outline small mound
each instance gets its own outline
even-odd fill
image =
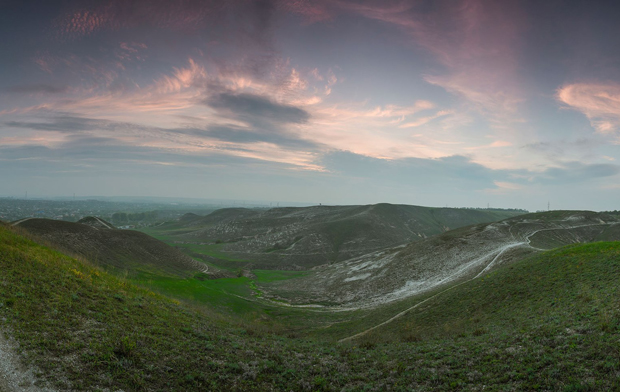
[[[146,234],[136,231],[101,228],[95,224],[104,225],[108,223],[95,217],[87,217],[77,223],[44,219],[32,218],[18,223],[19,227],[63,251],[86,258],[96,265],[132,274],[143,272],[185,277],[190,276],[196,272],[205,272],[209,269],[205,265],[194,260],[180,251]]]
[[[105,229],[109,230],[116,229],[112,224],[98,217],[90,216],[88,216],[83,218],[76,222],[78,223],[90,226],[99,229]]]

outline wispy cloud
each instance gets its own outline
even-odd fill
[[[18,85],[12,86],[6,89],[7,92],[12,93],[35,94],[58,94],[67,92],[68,88],[67,86],[58,86],[46,84],[27,84],[25,85]]]
[[[429,50],[445,68],[446,72],[434,72],[426,75],[425,80],[463,98],[476,110],[484,114],[496,124],[518,120],[517,108],[524,98],[523,92],[519,86],[517,51],[520,45],[520,36],[523,26],[521,11],[516,3],[511,4],[480,0],[455,1],[435,2],[432,6],[424,7],[417,3],[403,2],[392,2],[340,3],[342,7],[349,11],[396,26],[411,36],[415,43]]]
[[[620,132],[620,85],[616,84],[577,83],[563,86],[557,92],[557,99],[572,109],[579,111],[586,115],[597,132],[604,134],[611,134]]]

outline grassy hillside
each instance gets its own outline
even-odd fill
[[[262,289],[269,295],[287,300],[295,304],[319,303],[350,308],[382,305],[432,290],[436,287],[472,277],[486,269],[491,269],[503,263],[508,263],[545,250],[574,243],[585,243],[603,240],[620,240],[620,223],[617,218],[604,213],[584,211],[555,211],[548,213],[528,214],[488,224],[480,224],[452,230],[445,233],[402,246],[371,253],[310,271],[306,276],[296,279],[262,285]]]
[[[126,273],[131,276],[149,274],[183,277],[188,277],[205,270],[206,266],[165,243],[140,232],[128,230],[118,230],[106,222],[98,218],[88,217],[77,223],[45,219],[29,219],[19,222],[16,227],[38,237],[60,249],[68,252],[74,255],[83,257],[98,265],[119,272]]]
[[[241,325],[210,312],[208,306],[196,311],[28,240],[0,226],[0,327],[17,338],[28,362],[37,365],[45,377],[62,390],[191,390],[457,390],[551,390],[578,391],[619,389],[620,354],[620,304],[617,296],[620,279],[620,243],[602,243],[574,246],[549,252],[500,269],[486,277],[455,288],[433,302],[382,331],[390,334],[388,343],[371,335],[350,344],[288,338],[254,325]]]
[[[266,210],[253,210],[242,208],[229,208],[216,211],[204,217],[192,215],[184,216],[176,222],[170,222],[144,231],[168,242],[191,248],[192,252],[204,255],[205,261],[212,262],[224,267],[233,268],[250,265],[254,268],[263,269],[300,270],[323,264],[338,262],[356,256],[422,239],[459,227],[480,223],[487,223],[518,215],[516,211],[434,208],[404,205],[378,204],[361,206],[320,206],[297,208],[277,208]]]

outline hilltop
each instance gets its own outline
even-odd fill
[[[483,279],[460,285],[428,301],[424,307],[401,318],[402,324],[390,326],[385,342],[370,333],[351,343],[334,344],[327,335],[321,339],[296,339],[261,329],[257,324],[241,326],[210,313],[208,307],[196,311],[31,241],[4,227],[0,227],[0,312],[3,330],[15,336],[28,364],[37,366],[42,376],[60,390],[290,390],[458,390],[557,390],[573,391],[617,389],[620,364],[616,346],[620,335],[620,304],[616,295],[620,287],[620,247],[618,243],[577,244],[499,267]],[[360,326],[343,323],[332,326],[351,333]],[[412,298],[412,304],[425,298]]]
[[[140,232],[129,230],[119,230],[109,223],[97,217],[86,217],[76,223],[56,220],[33,218],[21,220],[13,223],[14,227],[24,230],[51,245],[70,254],[82,257],[97,265],[120,272],[125,272],[132,275],[140,273],[185,277],[190,276],[198,272],[207,272],[208,267],[165,243]]]
[[[276,208],[266,210],[237,208],[229,208],[218,210],[204,217],[188,214],[177,221],[164,224],[144,231],[160,238],[165,238],[168,242],[202,246],[200,253],[212,256],[204,260],[220,265],[258,269],[305,270],[319,265],[335,263],[376,251],[424,239],[457,228],[479,223],[487,223],[519,215],[519,211],[419,207],[407,205],[377,204],[361,206],[327,206]],[[209,249],[204,245],[212,245]]]

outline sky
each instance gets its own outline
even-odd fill
[[[398,203],[432,206],[522,208],[530,210],[559,209],[620,210],[620,22],[620,4],[616,1],[520,1],[448,0],[444,1],[350,0],[132,0],[67,0],[49,1],[0,0],[0,196],[122,196],[149,196],[342,204]]]

